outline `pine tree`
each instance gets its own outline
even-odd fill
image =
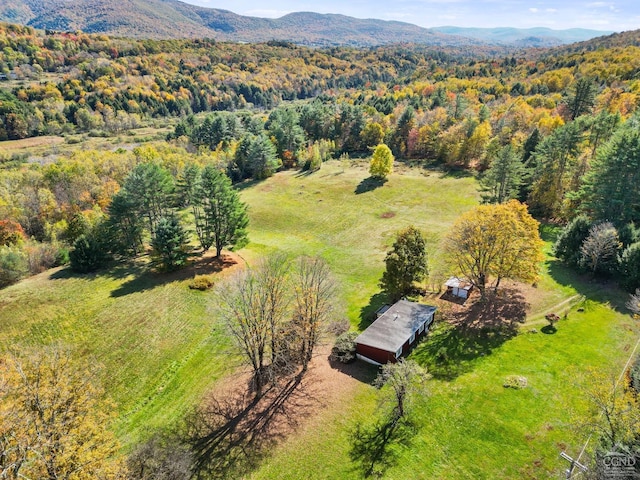
[[[156,231],[151,243],[153,250],[152,256],[161,270],[171,271],[179,268],[185,265],[189,254],[188,241],[188,235],[180,223],[177,217],[173,216],[163,217],[158,221]]]
[[[208,165],[201,173],[194,204],[196,231],[202,247],[205,251],[214,245],[216,249],[216,256],[220,256],[222,249],[230,246],[240,248],[247,242],[246,229],[248,222],[247,207],[240,199],[237,192],[233,189],[230,179],[212,165]]]
[[[583,209],[591,213],[596,220],[609,220],[619,227],[633,221],[640,221],[640,160],[640,118],[633,118],[618,130],[611,139],[600,151],[590,170],[585,177],[583,186],[578,195],[583,201]]]
[[[483,195],[483,200],[487,203],[503,203],[511,199],[517,198],[522,184],[524,172],[524,166],[514,151],[512,145],[507,145],[501,149],[498,155],[489,168],[482,179],[481,183],[486,194]]]

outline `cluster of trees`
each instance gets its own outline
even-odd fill
[[[444,240],[443,247],[447,265],[454,272],[467,278],[479,291],[484,299],[489,285],[496,292],[504,278],[534,283],[538,277],[539,265],[543,258],[542,249],[543,243],[538,232],[539,224],[529,213],[526,206],[515,200],[503,204],[489,205],[481,205],[460,216],[454,223]],[[396,301],[404,296],[416,293],[416,284],[424,281],[429,275],[427,255],[425,241],[420,231],[412,225],[397,233],[395,242],[385,257],[385,268],[380,285],[392,301]]]
[[[283,255],[273,255],[264,259],[253,269],[247,269],[237,274],[220,288],[219,297],[222,313],[236,346],[252,369],[256,395],[260,396],[265,385],[300,368],[305,372],[312,358],[316,346],[336,313],[336,284],[325,261],[320,258],[302,257],[293,262]]]
[[[585,215],[580,215],[572,220],[561,232],[554,246],[554,252],[556,256],[575,269],[582,271],[588,271],[594,275],[606,277],[615,277],[624,288],[631,292],[640,287],[640,229],[636,228],[634,223],[628,223],[619,229],[611,222],[593,220]]]
[[[191,154],[178,147],[148,146],[114,152],[82,151],[45,165],[20,166],[4,170],[0,184],[0,277],[0,286],[8,285],[29,274],[71,261],[74,268],[80,271],[95,270],[109,260],[111,254],[130,256],[139,254],[151,244],[158,266],[169,269],[183,265],[191,244],[189,230],[193,230],[202,252],[214,246],[218,256],[223,248],[243,245],[246,240],[247,212],[224,172],[226,165],[222,156],[214,152]]]
[[[107,209],[107,216],[79,235],[74,242],[74,248],[70,253],[71,268],[81,271],[90,271],[100,268],[108,258],[107,253],[113,253],[127,256],[141,254],[145,245],[145,238],[149,238],[156,265],[163,270],[174,270],[185,265],[190,250],[189,237],[179,217],[179,209],[186,206],[191,207],[197,236],[203,253],[214,245],[218,258],[225,247],[243,246],[247,240],[246,229],[248,222],[247,209],[232,186],[229,178],[215,166],[210,164],[201,169],[197,164],[188,164],[179,178],[180,182],[178,187],[169,171],[156,162],[145,162],[137,164],[124,181],[122,188],[114,196]]]

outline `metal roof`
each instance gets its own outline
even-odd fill
[[[458,288],[466,290],[470,290],[472,288],[472,284],[457,277],[450,277],[445,284],[446,287]]]
[[[356,339],[356,343],[366,345],[386,351],[391,352],[395,352],[419,329],[420,325],[428,321],[436,310],[436,307],[412,302],[405,300],[401,300],[392,306],[363,332]]]

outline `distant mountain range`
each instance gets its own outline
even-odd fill
[[[520,29],[507,27],[497,28],[468,28],[449,26],[437,27],[432,29],[442,33],[472,38],[489,44],[522,46],[529,47],[545,47],[562,45],[585,41],[597,37],[611,34],[613,31],[600,31],[585,29],[577,29],[555,30],[541,27],[525,29]]]
[[[260,42],[275,40],[314,46],[350,45],[359,46],[371,46],[402,42],[442,46],[488,45],[531,46],[552,46],[590,39],[610,32],[576,29],[559,31],[541,28],[524,30],[509,28],[494,29],[447,27],[429,29],[402,22],[355,18],[342,15],[302,12],[289,14],[277,19],[259,18],[239,15],[227,10],[200,7],[174,0],[11,0],[0,3],[0,21],[28,25],[36,28],[63,31],[81,30],[86,32],[138,38],[212,38],[223,41]]]

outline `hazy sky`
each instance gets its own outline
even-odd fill
[[[308,11],[323,13],[337,13],[362,18],[374,18],[404,21],[426,27],[450,25],[468,27],[516,27],[523,28],[541,26],[557,29],[575,28],[617,31],[640,29],[640,0],[593,1],[583,0],[548,1],[544,0],[329,0],[321,1],[293,0],[183,0],[198,5],[229,10],[239,14],[264,17],[279,17],[291,12]]]

